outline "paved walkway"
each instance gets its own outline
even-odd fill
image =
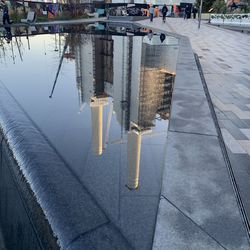
[[[227,30],[204,23],[200,24],[202,29],[198,30],[198,24],[196,20],[186,20],[175,18],[168,18],[166,23],[162,23],[162,19],[158,18],[151,23],[147,20],[139,22],[144,25],[189,37],[194,52],[198,54],[205,78],[212,100],[216,113],[226,147],[243,204],[249,221],[250,217],[250,201],[249,197],[250,189],[250,35],[235,31]]]

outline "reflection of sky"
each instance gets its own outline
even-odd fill
[[[5,59],[5,63],[0,66],[0,79],[6,86],[29,115],[69,164],[73,170],[96,198],[98,202],[107,213],[110,218],[121,230],[124,235],[139,249],[150,249],[156,215],[161,184],[161,174],[164,156],[164,146],[166,142],[167,121],[157,119],[151,133],[142,137],[140,173],[140,182],[139,189],[133,192],[129,191],[126,187],[127,179],[127,135],[117,119],[117,115],[113,110],[109,129],[108,125],[108,119],[113,99],[109,96],[107,105],[103,106],[103,121],[102,119],[104,150],[100,157],[92,153],[92,136],[91,107],[87,104],[79,113],[78,93],[76,79],[75,61],[64,58],[61,71],[59,75],[53,98],[49,98],[60,59],[59,51],[55,52],[55,35],[34,36],[30,37],[30,51],[25,36],[21,40],[21,49],[23,61],[21,61],[15,39],[13,45],[15,60],[13,65],[12,51],[8,50]],[[116,40],[123,39],[115,36]]]

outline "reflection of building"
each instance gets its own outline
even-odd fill
[[[154,127],[156,115],[160,119],[167,119],[169,117],[173,83],[175,75],[175,66],[178,52],[176,39],[168,39],[162,44],[159,37],[155,35],[150,43],[142,36],[127,36],[81,35],[80,44],[75,48],[76,66],[76,75],[79,98],[81,109],[84,103],[90,104],[92,116],[92,135],[93,152],[98,155],[102,155],[103,149],[103,106],[108,104],[107,96],[113,97],[113,109],[116,115],[117,120],[125,131],[128,131],[128,167],[129,169],[128,188],[133,189],[138,187],[139,179],[140,153],[142,136],[151,132],[151,128]]]
[[[103,106],[108,103],[107,95],[104,90],[105,82],[112,82],[112,78],[113,76],[112,72],[113,64],[112,66],[113,52],[113,41],[109,37],[86,35],[80,35],[80,41],[75,48],[76,62],[76,76],[79,98],[80,109],[82,109],[85,103],[89,104],[91,106],[92,120],[92,136],[93,150],[95,154],[100,155],[102,154],[103,146]]]
[[[165,46],[167,45],[155,46],[144,43],[144,37],[114,37],[114,82],[113,86],[114,108],[117,119],[123,126],[125,130],[129,130],[131,121],[138,125],[142,130],[154,126],[154,121],[156,114],[157,114],[166,119],[169,116],[173,81],[175,74],[175,64],[178,51],[176,50],[176,46]]]

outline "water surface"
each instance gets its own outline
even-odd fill
[[[35,123],[63,157],[82,182],[86,186],[113,223],[119,228],[121,232],[136,249],[151,249],[161,186],[161,176],[165,160],[165,148],[167,141],[168,120],[170,115],[172,93],[175,75],[175,69],[178,52],[178,40],[173,37],[151,31],[130,26],[124,27],[96,23],[85,26],[68,26],[34,27],[27,29],[21,28],[14,30],[7,36],[6,30],[0,30],[5,37],[1,37],[0,56],[0,80],[6,86]]]

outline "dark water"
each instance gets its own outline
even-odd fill
[[[151,249],[161,186],[161,175],[165,161],[165,150],[172,91],[175,74],[175,66],[178,53],[178,42],[175,38],[133,27],[114,27],[101,24],[92,24],[87,26],[46,27],[12,30],[8,37],[6,31],[2,31],[5,36],[1,38],[0,55],[0,80],[9,90],[69,164],[109,217],[117,226],[132,245],[137,249]]]

